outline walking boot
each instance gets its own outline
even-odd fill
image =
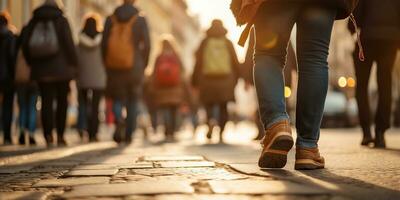
[[[118,143],[122,143],[123,139],[123,135],[124,131],[123,123],[121,122],[117,122],[113,137],[113,139],[116,143],[120,144]]]
[[[384,131],[382,131],[376,130],[375,137],[376,137],[374,143],[374,147],[377,148],[386,148],[386,145],[384,137]]]
[[[57,135],[57,145],[58,147],[62,147],[67,146],[66,142],[63,136],[64,135]]]
[[[296,154],[295,169],[298,170],[311,170],[320,169],[324,168],[325,164],[324,157],[320,156],[319,149],[317,148],[303,148],[297,147],[296,150]]]
[[[366,129],[364,130],[363,128],[363,138],[361,144],[363,146],[367,146],[375,141],[374,140],[372,137],[371,132],[368,128],[368,130]]]
[[[25,141],[25,132],[24,131],[20,131],[19,140],[18,139],[19,145],[25,145],[26,144]]]
[[[209,129],[206,135],[206,137],[209,141],[210,139],[211,141],[213,132],[214,126],[215,125],[209,125]]]
[[[258,164],[262,168],[282,168],[286,165],[287,159],[287,155],[294,143],[293,138],[291,134],[291,129],[290,124],[288,120],[284,120],[275,124],[270,128],[266,130],[266,133],[264,137],[261,141],[261,144],[263,148]]]
[[[53,138],[52,134],[45,134],[44,136],[45,138],[47,147],[49,147],[53,146]]]

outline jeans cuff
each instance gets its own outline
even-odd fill
[[[296,142],[296,147],[311,148],[317,148],[318,146],[317,142],[319,141],[313,140],[308,140],[299,138],[299,137],[298,135]]]
[[[275,116],[271,118],[266,122],[264,123],[265,125],[265,129],[267,129],[271,127],[278,122],[285,120],[289,120],[289,116],[286,114],[282,114]]]

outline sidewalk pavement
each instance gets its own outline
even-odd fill
[[[228,144],[206,143],[205,138],[205,127],[200,128],[195,139],[191,139],[192,135],[191,131],[183,131],[179,135],[179,143],[169,143],[154,145],[147,141],[143,141],[138,133],[134,144],[127,146],[118,146],[112,142],[102,142],[91,144],[76,144],[70,147],[49,149],[38,148],[8,147],[0,147],[0,199],[98,199],[181,200],[191,199],[202,200],[219,200],[310,199],[400,199],[400,131],[394,130],[388,134],[388,150],[376,150],[359,146],[360,136],[357,129],[345,130],[323,130],[320,143],[321,151],[327,161],[327,169],[312,171],[294,171],[294,150],[290,152],[287,166],[283,169],[275,170],[262,170],[257,167],[257,161],[260,149],[259,143],[249,141],[256,129],[245,123],[235,126],[230,123],[225,137]],[[71,144],[77,135],[70,133],[68,137]],[[151,140],[155,141],[158,136],[154,136]]]

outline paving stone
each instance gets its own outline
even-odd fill
[[[16,200],[14,199],[23,200],[43,200],[47,198],[48,194],[44,192],[39,192],[21,191],[15,191],[13,192],[0,192],[0,199],[3,200]]]
[[[84,177],[80,178],[75,178],[55,179],[51,179],[41,180],[32,186],[35,187],[63,187],[81,185],[101,184],[104,184],[109,183],[110,179],[109,177]]]
[[[101,196],[108,196],[106,197],[117,196],[142,195],[161,194],[168,194],[175,193],[173,194],[186,193],[194,193],[194,189],[191,185],[191,182],[183,181],[141,181],[137,182],[133,182],[121,184],[113,184],[95,185],[75,186],[71,191],[67,192],[62,196],[65,198],[69,198]]]
[[[232,181],[209,181],[210,186],[213,192],[221,194],[281,194],[300,195],[323,194],[328,194],[328,192],[321,189],[295,183],[287,181],[260,180],[236,180]]]
[[[58,172],[62,172],[64,173],[71,169],[70,168],[55,166],[48,166],[40,165],[42,166],[38,166],[33,168],[28,171],[30,173],[43,173]]]
[[[73,168],[73,170],[110,170],[116,169],[120,168],[116,165],[104,164],[86,164],[84,165],[79,165]]]
[[[115,155],[113,156],[105,156],[97,157],[87,160],[89,161],[84,162],[84,164],[131,164],[135,163],[138,159],[138,157],[137,156],[127,155]]]
[[[278,169],[260,169],[257,164],[229,164],[230,167],[235,170],[242,173],[249,175],[257,175],[267,177],[272,177],[281,179],[290,180],[298,178],[298,177],[302,175],[298,173],[300,172],[294,171],[290,171]]]
[[[204,161],[170,161],[166,162],[158,162],[159,166],[163,168],[183,168],[200,167],[215,167],[215,163],[214,162]]]
[[[149,162],[145,162],[143,163],[139,163],[129,164],[123,165],[119,165],[119,168],[124,169],[147,169],[154,168],[153,163]]]
[[[115,175],[118,171],[118,169],[105,169],[103,170],[72,170],[68,172],[65,176],[99,176],[110,176]]]
[[[145,161],[199,161],[204,160],[204,158],[203,156],[195,155],[162,155],[160,156],[144,156],[143,159]]]
[[[196,195],[160,195],[155,197],[155,200],[261,200],[260,198],[252,196],[242,195],[220,195],[216,194],[212,195],[202,195],[204,194],[199,195],[195,194]]]
[[[13,174],[18,173],[23,171],[27,171],[33,168],[35,166],[3,166],[1,167],[0,168],[0,174]]]

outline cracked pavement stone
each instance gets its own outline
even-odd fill
[[[144,156],[142,159],[145,161],[200,161],[204,160],[204,157],[199,155],[163,155],[159,156]]]
[[[112,170],[120,168],[116,165],[106,164],[85,164],[83,165],[79,165],[73,168],[73,170]]]
[[[77,178],[73,178],[55,179],[49,179],[41,180],[34,184],[33,187],[64,187],[82,185],[102,184],[104,184],[109,183],[110,179],[109,177],[81,177]]]
[[[47,198],[48,194],[45,192],[40,192],[22,191],[15,191],[13,192],[0,192],[0,199],[3,200],[13,200],[17,199],[22,200],[44,200]]]
[[[77,176],[110,176],[114,175],[118,173],[118,169],[106,169],[102,170],[72,170],[65,174],[64,176],[68,177]]]
[[[74,188],[70,191],[65,193],[62,197],[67,198],[89,197],[120,196],[138,195],[165,194],[172,194],[170,193],[179,194],[187,194],[194,193],[194,189],[191,185],[191,182],[185,181],[174,181],[159,180],[155,181],[142,181],[119,184],[90,185],[72,187]]]
[[[200,167],[214,167],[216,166],[214,162],[204,161],[169,161],[167,162],[158,162],[156,163],[160,165],[160,167],[165,168],[183,168]]]

